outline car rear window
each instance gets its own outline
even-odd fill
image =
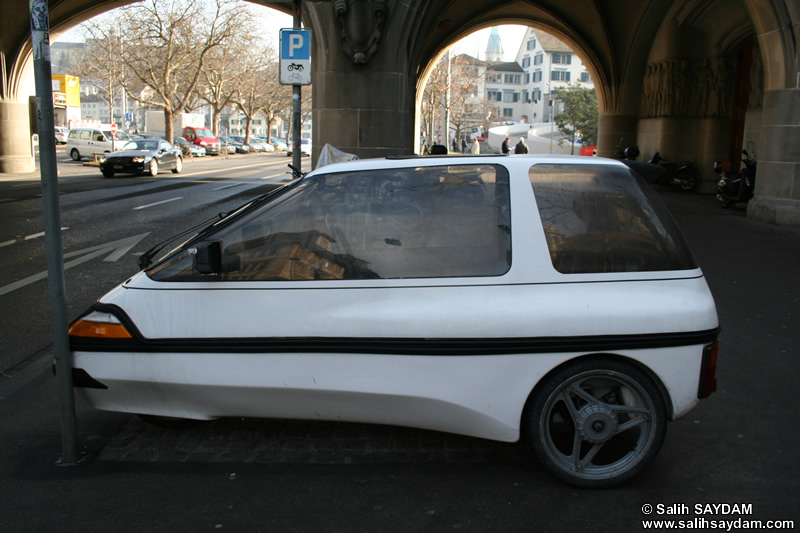
[[[565,274],[684,270],[696,268],[696,263],[677,226],[659,199],[645,182],[626,168],[609,165],[585,164],[538,164],[531,167],[529,174],[553,265],[557,271]]]
[[[259,281],[500,276],[509,270],[511,258],[510,211],[507,169],[493,165],[448,165],[443,166],[333,173],[308,177],[298,185],[260,208],[242,215],[204,238],[223,241],[223,263],[235,266],[220,274],[202,275],[193,268],[191,252],[186,249],[147,272],[154,279],[162,281],[193,281],[215,279],[226,281]]]

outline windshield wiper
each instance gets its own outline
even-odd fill
[[[190,233],[195,231],[199,228],[207,226],[227,216],[227,213],[219,213],[218,215],[171,237],[165,240],[160,242],[139,257],[138,264],[141,269],[144,270],[151,264],[153,258],[168,244]]]
[[[242,206],[227,213],[220,213],[216,216],[171,237],[157,244],[139,257],[138,265],[143,271],[150,265],[154,257],[168,244],[187,234],[195,231],[199,228],[205,228],[205,230],[197,234],[198,238],[212,228],[216,223],[232,214],[241,213],[260,205],[267,200],[295,186],[301,180],[295,179],[294,180],[259,196]],[[305,176],[307,172],[304,173],[294,167],[290,164],[295,178]]]

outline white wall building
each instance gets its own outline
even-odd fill
[[[592,80],[582,60],[565,44],[548,34],[528,28],[516,57],[516,63],[520,65],[523,71],[522,93],[520,100],[523,104],[516,119],[527,123],[549,122],[552,117],[562,111],[557,95],[558,90],[571,82],[578,82],[583,86],[590,89],[594,87]]]

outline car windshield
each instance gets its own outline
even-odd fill
[[[206,128],[194,128],[196,137],[201,138],[214,138],[214,134],[213,133],[210,129]]]
[[[122,149],[124,151],[141,151],[145,150],[150,151],[158,149],[159,141],[157,140],[134,140],[136,141],[131,141],[125,144]]]
[[[423,278],[471,276],[500,276],[509,269],[511,260],[510,209],[507,170],[503,166],[470,164],[322,174],[307,178],[265,204],[221,223],[218,229],[203,235],[204,242],[218,241],[222,247],[223,273],[202,275],[195,266],[197,243],[187,245],[150,269],[147,275],[158,281],[304,281],[342,279]]]

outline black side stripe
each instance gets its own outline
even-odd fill
[[[456,355],[465,356],[569,352],[588,353],[697,345],[708,344],[717,339],[720,329],[689,332],[565,337],[464,338],[393,338],[313,337],[227,338],[165,339],[145,339],[122,310],[115,306],[95,305],[93,309],[111,313],[118,317],[133,335],[135,339],[99,339],[75,337],[70,338],[71,348],[75,351],[193,353],[351,353],[368,354],[447,356]]]

